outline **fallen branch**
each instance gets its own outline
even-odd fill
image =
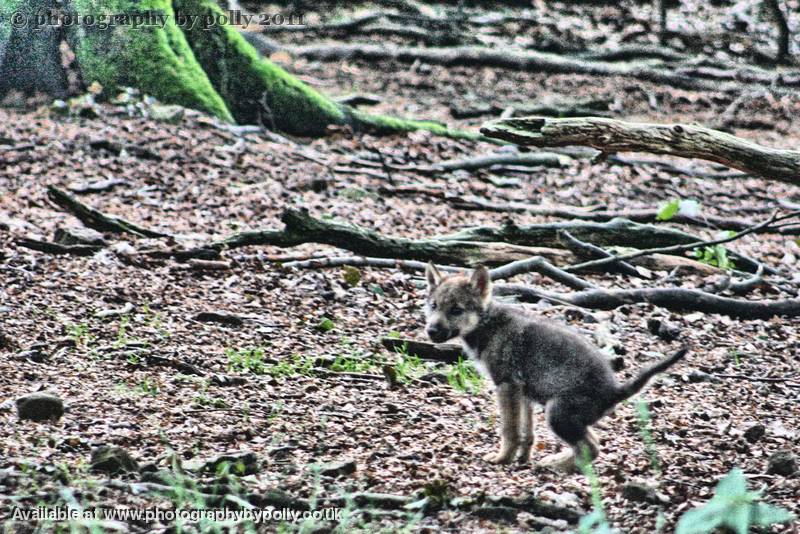
[[[778,217],[777,210],[770,218],[762,222],[728,237],[713,240],[699,241],[688,244],[646,249],[626,254],[586,262],[566,268],[569,272],[584,269],[593,269],[598,267],[655,253],[668,254],[683,252],[697,248],[718,245],[730,242],[768,227],[776,222],[800,216],[800,211],[795,211]],[[769,268],[764,268],[762,264],[748,258],[737,255],[738,261],[746,261],[752,270],[765,269],[771,274],[776,274],[776,270]]]
[[[775,316],[800,317],[800,299],[768,300],[753,301],[723,297],[695,289],[677,288],[651,288],[612,290],[602,289],[591,289],[569,294],[554,293],[516,284],[499,284],[494,286],[494,293],[499,296],[515,295],[521,302],[537,302],[544,299],[588,309],[605,310],[614,309],[625,305],[645,303],[676,312],[693,311],[719,314],[741,319],[768,319]]]
[[[409,165],[403,166],[395,165],[389,166],[394,170],[411,171],[423,174],[436,174],[458,170],[473,171],[500,165],[512,165],[526,167],[537,167],[562,168],[568,165],[572,159],[567,155],[543,152],[535,152],[522,154],[492,154],[484,156],[453,160],[446,160],[427,166],[419,166]]]
[[[154,231],[141,227],[123,219],[107,215],[84,204],[71,195],[51,185],[48,189],[48,197],[57,205],[76,216],[86,226],[101,232],[126,233],[138,236],[155,238],[162,237],[170,237],[169,234]]]
[[[154,250],[142,253],[152,257],[172,257],[181,262],[191,258],[212,256],[224,250],[248,246],[262,246],[291,247],[307,243],[318,243],[330,245],[354,252],[360,257],[330,258],[318,258],[284,264],[293,268],[321,268],[347,265],[420,269],[423,264],[414,264],[412,260],[423,262],[433,261],[440,264],[464,267],[474,267],[478,265],[496,266],[540,256],[552,263],[567,264],[574,258],[573,254],[559,248],[548,248],[548,244],[560,247],[558,232],[564,229],[586,241],[606,246],[620,246],[633,247],[655,243],[696,243],[699,238],[676,230],[636,224],[622,219],[601,223],[572,222],[519,226],[508,224],[502,227],[477,227],[464,230],[456,234],[419,240],[383,235],[373,230],[350,224],[316,219],[303,210],[289,209],[283,213],[284,230],[265,230],[236,233],[222,240],[193,249]],[[653,269],[675,268],[675,262],[696,269],[704,265],[680,256],[656,255],[646,259],[643,266]],[[744,267],[751,264],[756,267],[757,261],[741,261]],[[733,252],[728,252],[733,259],[743,257]],[[715,269],[707,266],[703,271],[709,273]]]
[[[589,243],[584,242],[572,236],[566,229],[559,234],[563,239],[565,246],[580,257],[589,258],[614,258],[615,256],[602,248]],[[614,270],[626,275],[640,278],[644,276],[632,265],[623,261],[617,261],[611,264],[614,268]]]
[[[492,280],[508,279],[514,276],[531,272],[536,272],[548,277],[573,289],[581,290],[594,288],[594,285],[580,278],[554,266],[538,255],[537,257],[516,261],[490,270],[490,276]]]
[[[800,151],[775,149],[762,146],[726,133],[700,126],[677,124],[667,125],[629,122],[602,118],[572,118],[554,119],[538,117],[504,119],[490,122],[481,127],[481,133],[487,136],[524,145],[547,147],[574,145],[590,146],[604,152],[637,151],[709,160],[749,173],[800,186]]]
[[[563,206],[545,206],[520,202],[496,203],[477,196],[448,197],[443,191],[438,195],[456,209],[502,212],[523,213],[536,216],[554,217],[577,220],[603,222],[618,218],[624,218],[637,223],[661,223],[658,218],[659,210],[655,209],[641,209],[614,211],[602,210],[593,211],[587,208]],[[727,217],[708,215],[693,217],[678,213],[669,219],[670,223],[682,224],[721,230],[742,230],[750,227],[753,223],[740,219]],[[777,229],[778,232],[790,235],[799,234],[800,228]],[[379,192],[389,193],[393,192],[393,188],[381,188]],[[404,192],[401,188],[397,188],[399,194]],[[760,230],[772,232],[772,228]]]
[[[463,230],[457,233],[438,238],[442,240],[453,240],[506,242],[520,245],[537,244],[556,247],[560,245],[558,233],[565,230],[583,241],[592,243],[598,246],[619,246],[635,248],[665,244],[659,249],[646,249],[633,253],[584,263],[567,268],[568,271],[604,267],[619,260],[626,260],[649,255],[655,252],[666,254],[680,253],[703,245],[714,244],[678,230],[650,225],[637,224],[624,219],[614,219],[604,223],[580,222],[551,223],[520,226],[509,223],[502,227],[476,227]],[[732,251],[728,251],[729,256],[737,262],[740,269],[754,271],[758,268],[759,262]],[[760,226],[747,228],[748,234],[761,230]],[[740,233],[723,242],[732,241],[745,234]],[[774,269],[767,269],[768,273],[775,274]]]
[[[303,210],[287,209],[281,216],[286,228],[282,231],[270,230],[239,233],[207,246],[212,249],[221,250],[251,245],[264,245],[286,247],[307,243],[321,243],[351,251],[359,255],[385,258],[427,261],[461,266],[498,265],[539,255],[561,261],[573,256],[566,251],[542,247],[526,246],[497,242],[472,242],[468,240],[440,239],[433,238],[416,240],[402,237],[384,236],[373,230],[350,224],[316,219]]]
[[[59,255],[92,256],[104,247],[93,245],[64,245],[57,243],[43,241],[27,238],[19,238],[14,240],[16,245],[33,250],[50,254]]]
[[[626,76],[654,83],[692,90],[700,90],[712,92],[725,92],[740,91],[748,84],[734,83],[722,84],[718,81],[695,78],[668,70],[647,66],[637,62],[618,63],[584,60],[535,51],[516,51],[505,49],[493,49],[475,46],[429,48],[363,44],[344,44],[334,45],[320,45],[300,46],[278,45],[293,55],[322,61],[360,60],[371,61],[395,61],[405,63],[422,62],[435,65],[479,67],[495,67],[526,72],[566,74],[580,74],[602,76]],[[275,43],[250,42],[261,52],[267,54],[274,52]],[[782,85],[782,77],[773,74],[768,81],[776,87]]]

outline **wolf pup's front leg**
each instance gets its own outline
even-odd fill
[[[519,412],[520,420],[520,440],[518,462],[523,465],[528,462],[530,458],[530,453],[535,441],[535,421],[533,418],[533,406],[530,400],[522,393],[519,398],[520,402],[520,408]]]
[[[509,463],[514,457],[520,445],[520,437],[521,416],[526,411],[521,409],[524,397],[521,387],[510,383],[503,383],[498,386],[496,391],[499,416],[501,421],[501,441],[500,450],[496,453],[490,453],[484,457],[484,460],[494,463]]]

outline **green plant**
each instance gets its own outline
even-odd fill
[[[329,332],[335,328],[335,324],[330,318],[324,317],[317,326],[316,328],[323,332]]]
[[[291,357],[283,359],[272,365],[266,366],[263,372],[275,377],[282,377],[300,375],[309,376],[313,374],[313,368],[315,363],[315,359],[297,354],[293,354]]]
[[[158,336],[162,338],[168,338],[171,334],[163,325],[163,317],[161,313],[152,311],[148,303],[145,303],[142,308],[142,312],[144,315],[149,327],[155,330]]]
[[[207,394],[207,383],[192,399],[193,404],[200,407],[209,407],[223,409],[228,407],[228,404],[223,399],[211,397]]]
[[[71,323],[65,326],[67,334],[76,346],[88,347],[97,337],[90,333],[88,324],[84,322],[79,324],[75,324]]]
[[[676,527],[676,534],[696,534],[709,533],[720,527],[726,527],[737,534],[747,534],[752,526],[766,526],[793,521],[795,517],[789,512],[781,508],[760,502],[760,492],[747,492],[747,482],[741,469],[734,468],[717,484],[714,495],[711,500],[702,506],[688,511],[681,516]]]
[[[425,367],[425,365],[418,356],[409,354],[407,343],[404,343],[401,347],[396,349],[396,352],[400,355],[401,359],[394,367],[397,379],[402,383],[407,383],[418,376]]]
[[[698,215],[700,211],[700,205],[696,200],[677,199],[673,199],[661,205],[660,204],[656,217],[657,220],[662,221],[667,221],[672,219],[679,213],[693,217]]]
[[[723,245],[718,244],[694,249],[695,257],[702,263],[718,267],[725,270],[731,270],[735,268],[735,263],[728,257],[727,250]],[[717,237],[722,238],[730,237],[736,234],[730,230],[721,234]]]
[[[593,468],[590,454],[586,444],[581,448],[581,453],[575,457],[576,464],[589,481],[591,490],[591,498],[593,509],[590,513],[581,518],[578,525],[578,534],[610,534],[614,531],[608,522],[606,517],[602,500],[602,492],[598,478]]]
[[[447,372],[447,380],[451,387],[463,393],[475,393],[480,392],[483,386],[483,379],[469,360],[464,361],[460,356],[457,362],[450,366]]]
[[[145,377],[139,384],[139,387],[142,392],[151,396],[157,396],[160,389],[157,383],[149,377]]]
[[[330,366],[330,370],[337,372],[351,372],[360,373],[372,370],[376,365],[376,361],[369,357],[365,358],[356,356],[351,354],[352,355],[338,355]]]
[[[383,361],[373,353],[359,350],[348,338],[344,337],[340,340],[344,350],[343,354],[338,355],[330,366],[331,370],[337,372],[367,372],[381,365]]]
[[[645,449],[650,459],[652,471],[659,476],[661,472],[659,457],[655,446],[655,442],[651,430],[651,417],[647,403],[643,400],[639,400],[636,405],[637,417],[639,425],[639,430],[645,445]]]
[[[264,362],[264,349],[261,347],[247,347],[245,348],[236,349],[230,348],[226,349],[225,353],[228,359],[227,367],[229,371],[242,373],[263,374],[267,371]]]
[[[357,286],[361,279],[361,272],[356,267],[350,266],[344,266],[342,269],[342,275],[343,279],[348,286],[353,287]]]

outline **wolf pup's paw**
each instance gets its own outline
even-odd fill
[[[573,473],[577,471],[577,466],[575,460],[574,454],[572,450],[566,450],[559,453],[548,456],[541,460],[540,465],[564,473]]]
[[[496,453],[492,452],[487,454],[483,457],[483,460],[495,464],[506,464],[510,462],[513,456],[513,451],[509,452],[501,451]]]

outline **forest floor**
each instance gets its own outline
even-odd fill
[[[798,188],[757,178],[715,180],[671,172],[655,165],[574,159],[561,169],[500,168],[426,175],[379,165],[427,165],[447,159],[511,150],[486,143],[448,140],[422,132],[382,138],[340,130],[321,140],[280,142],[260,133],[239,134],[194,111],[175,124],[153,120],[121,105],[102,104],[97,118],[57,117],[45,109],[0,107],[0,520],[11,517],[11,507],[69,501],[70,495],[84,506],[146,506],[169,503],[88,471],[90,450],[102,444],[122,447],[151,470],[169,467],[172,452],[187,470],[225,452],[251,450],[260,460],[254,473],[240,479],[246,493],[264,493],[277,487],[297,498],[324,498],[364,491],[410,496],[424,493],[469,499],[531,496],[587,512],[592,509],[590,482],[581,474],[565,476],[536,465],[536,459],[560,449],[537,411],[538,441],[531,465],[495,466],[480,459],[498,443],[493,396],[486,382],[461,390],[447,382],[459,370],[384,351],[379,339],[392,333],[424,340],[424,281],[421,273],[361,267],[356,281],[340,269],[286,270],[278,259],[344,253],[328,246],[248,247],[225,252],[228,269],[203,270],[169,259],[137,258],[134,253],[165,241],[106,233],[110,246],[90,257],[48,255],[16,245],[20,236],[51,240],[56,229],[81,225],[47,199],[46,186],[74,189],[100,180],[119,179],[116,187],[78,197],[96,209],[175,236],[176,243],[188,247],[246,229],[281,228],[281,211],[290,206],[398,236],[426,237],[472,226],[556,220],[528,215],[454,209],[445,197],[389,194],[381,188],[409,186],[453,196],[476,195],[493,201],[624,210],[657,207],[674,198],[698,200],[703,214],[761,221],[783,202],[800,203]],[[534,312],[577,328],[597,340],[611,337],[625,360],[624,376],[687,342],[693,352],[640,395],[649,405],[655,453],[649,453],[634,402],[621,406],[599,426],[603,452],[594,465],[608,522],[625,532],[671,531],[681,513],[708,500],[721,476],[737,465],[766,501],[800,513],[800,475],[767,474],[768,457],[777,451],[797,450],[800,348],[800,320],[780,318],[750,321],[700,313],[673,314],[650,305],[628,305],[605,313],[542,303]],[[325,63],[283,59],[287,68],[327,94],[374,93],[384,98],[373,110],[400,116],[436,119],[471,130],[490,117],[454,120],[449,107],[493,103],[505,108],[551,97],[610,99],[612,116],[635,120],[713,124],[731,103],[718,95],[673,89],[631,79],[507,72],[499,69],[355,62]],[[413,510],[354,518],[350,530],[395,530],[407,525],[426,532],[518,532],[542,527],[531,514],[488,518],[452,506],[417,517]],[[733,132],[767,146],[800,149],[800,96],[755,97]],[[730,247],[777,269],[782,288],[757,289],[747,299],[790,297],[800,291],[799,246],[794,236],[770,234],[744,237]],[[67,412],[57,423],[18,421],[12,399],[39,390],[54,391],[66,400]],[[625,288],[658,283],[611,274],[586,275],[603,288]],[[679,339],[669,343],[650,334],[646,321],[656,318],[680,327]],[[639,503],[624,489],[638,480],[655,487],[662,498]],[[205,310],[242,316],[243,325],[225,325],[195,320]],[[391,390],[381,373],[383,364],[399,365],[403,376],[415,380]],[[719,172],[717,165],[653,156],[693,172]],[[318,475],[313,465],[350,462],[344,474]],[[339,372],[310,367],[318,358],[339,358]],[[568,291],[533,273],[518,281]],[[685,287],[702,287],[701,275],[684,275],[675,283]],[[145,149],[115,153],[97,139]],[[661,223],[711,238],[715,230]],[[583,45],[592,37],[570,32],[571,17],[561,29]],[[697,381],[698,371],[733,377]],[[182,371],[163,363],[164,359],[189,363]],[[129,521],[130,532],[153,527]],[[27,530],[22,523],[5,523],[14,532]],[[796,526],[786,525],[771,531],[791,533]],[[271,523],[259,529],[291,528]],[[788,381],[759,381],[767,375]]]

